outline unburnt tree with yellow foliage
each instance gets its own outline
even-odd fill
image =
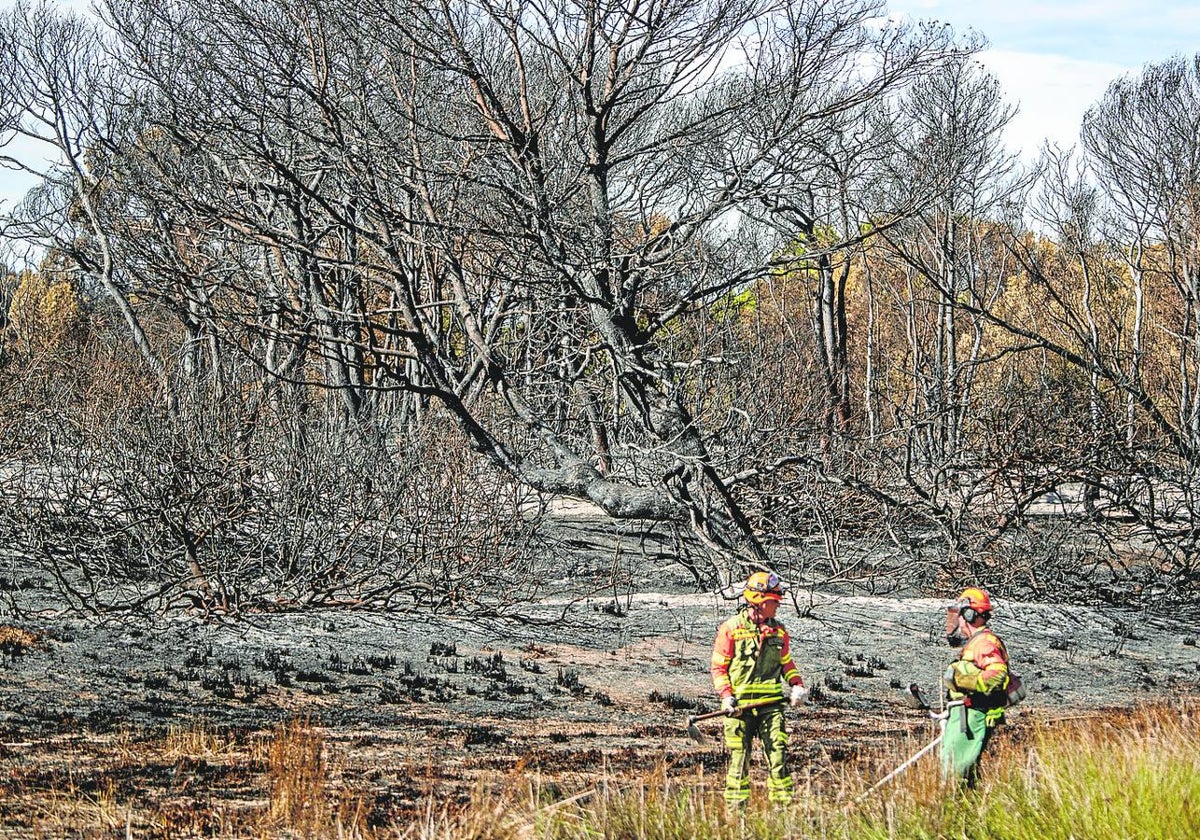
[[[80,325],[82,314],[78,292],[68,280],[50,281],[46,273],[39,271],[24,271],[19,274],[9,304],[3,338],[9,353],[26,359],[63,354],[65,342]]]

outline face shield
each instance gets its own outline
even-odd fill
[[[963,646],[969,638],[964,627],[964,619],[962,613],[964,607],[963,603],[955,603],[948,606],[946,610],[945,635],[948,645],[957,648]]]

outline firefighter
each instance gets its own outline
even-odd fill
[[[944,777],[972,787],[977,781],[981,756],[994,730],[1002,722],[1010,683],[1009,658],[1004,644],[988,625],[993,607],[991,596],[980,588],[968,587],[947,608],[946,633],[948,644],[959,649],[957,659],[946,668],[942,680],[948,699],[942,746],[942,769]]]
[[[793,781],[788,768],[786,750],[788,739],[783,706],[785,699],[796,707],[804,702],[807,690],[791,656],[789,633],[774,616],[782,599],[782,584],[776,573],[756,572],[749,576],[743,590],[744,608],[718,628],[711,659],[711,676],[725,713],[725,742],[730,751],[724,798],[730,807],[744,806],[750,795],[749,764],[751,747],[756,737],[760,740],[768,766],[768,798],[777,805],[786,805],[793,800]],[[741,708],[752,703],[765,703],[753,708]]]

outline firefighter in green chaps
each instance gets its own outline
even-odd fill
[[[780,579],[774,573],[756,572],[747,579],[743,594],[747,606],[722,624],[716,635],[711,661],[712,679],[726,713],[725,740],[730,753],[725,790],[726,804],[737,806],[744,804],[750,796],[750,753],[754,740],[760,740],[768,767],[768,797],[771,802],[782,806],[793,800],[793,783],[787,760],[788,735],[784,713],[784,683],[787,687],[787,700],[793,705],[803,704],[807,691],[791,657],[789,632],[774,618],[783,594]]]
[[[959,650],[956,660],[948,666],[943,676],[943,683],[949,702],[942,743],[942,771],[944,777],[955,780],[969,787],[976,784],[984,751],[996,728],[1003,722],[1005,706],[1013,700],[1009,692],[1017,688],[1015,676],[1010,674],[1008,654],[1004,644],[988,625],[993,607],[990,595],[978,587],[968,587],[947,607],[946,640]]]

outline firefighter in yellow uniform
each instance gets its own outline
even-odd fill
[[[942,681],[949,700],[942,745],[942,767],[944,776],[972,786],[976,781],[982,753],[995,728],[1003,720],[1004,708],[1008,701],[1009,674],[1009,657],[1004,644],[988,625],[993,607],[990,595],[980,588],[966,588],[947,608],[946,639],[953,647],[959,647],[958,658],[947,667]]]
[[[785,687],[787,700],[793,705],[803,704],[807,691],[791,656],[789,633],[775,615],[782,597],[782,583],[775,573],[757,572],[749,576],[742,591],[746,606],[718,628],[711,659],[711,676],[725,711],[725,742],[730,751],[724,798],[729,806],[740,806],[748,800],[750,793],[749,769],[750,753],[755,738],[760,739],[768,767],[768,798],[777,805],[789,804],[793,798],[793,782],[788,766],[786,751],[788,738],[784,713]]]

